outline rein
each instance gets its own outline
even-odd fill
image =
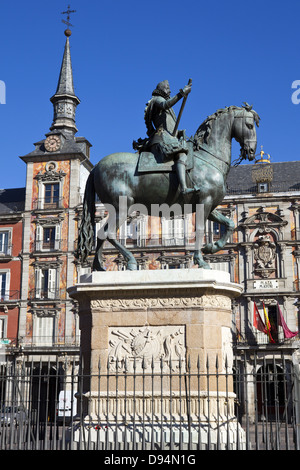
[[[227,162],[222,159],[216,155],[212,153],[202,145],[198,145],[197,151],[202,150],[209,154],[211,156],[220,161],[221,163],[230,167],[230,163]],[[197,154],[197,152],[194,152],[194,157],[204,161],[220,171],[221,173],[221,169],[210,161],[204,158]]]

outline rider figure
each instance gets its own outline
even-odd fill
[[[185,195],[195,191],[197,189],[187,188],[186,181],[186,164],[188,151],[184,131],[178,131],[177,135],[173,135],[176,122],[176,116],[172,108],[175,104],[190,93],[191,89],[191,85],[187,85],[182,89],[173,97],[170,96],[170,89],[169,82],[166,80],[159,83],[152,94],[152,98],[147,104],[145,111],[145,121],[147,128],[147,132],[149,139],[147,147],[158,146],[163,155],[166,160],[173,159],[175,163],[176,171],[180,185],[181,193]]]

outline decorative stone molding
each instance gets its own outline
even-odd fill
[[[283,220],[283,218],[278,215],[271,212],[267,212],[263,206],[256,212],[256,213],[246,219],[240,226],[245,229],[255,228],[259,227],[261,231],[265,231],[276,228],[279,229],[288,224],[288,220]]]
[[[38,179],[36,180],[44,182],[51,181],[58,181],[63,179],[66,175],[62,170],[57,171],[53,170],[48,170],[50,171],[45,171],[44,174],[41,170],[36,176],[35,179]]]
[[[155,297],[151,298],[147,297],[142,297],[142,293],[138,298],[119,298],[117,299],[111,298],[91,300],[91,308],[99,311],[128,310],[133,310],[137,309],[146,310],[150,308],[160,308],[164,309],[169,308],[182,308],[205,307],[231,309],[231,299],[226,296],[220,295],[208,295],[185,297]]]
[[[36,304],[34,304],[31,310],[33,315],[35,315],[39,317],[56,317],[59,313],[61,309],[59,308],[55,309],[51,308],[45,308],[37,307]]]

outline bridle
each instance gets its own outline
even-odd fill
[[[240,155],[237,159],[232,162],[232,166],[234,167],[237,167],[241,162],[247,158],[247,149],[241,146],[241,151]],[[242,137],[245,133],[244,131],[246,128],[246,123],[245,121],[248,116],[245,116],[244,112],[244,110],[242,115],[235,116],[234,119],[240,118],[238,119],[243,119],[242,126]],[[256,144],[256,140],[252,139],[248,139],[247,142],[251,144],[252,142]],[[245,110],[246,112],[250,112],[246,109]]]

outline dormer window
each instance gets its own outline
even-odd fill
[[[261,193],[268,192],[269,190],[269,183],[265,182],[266,183],[258,183],[258,192]]]

